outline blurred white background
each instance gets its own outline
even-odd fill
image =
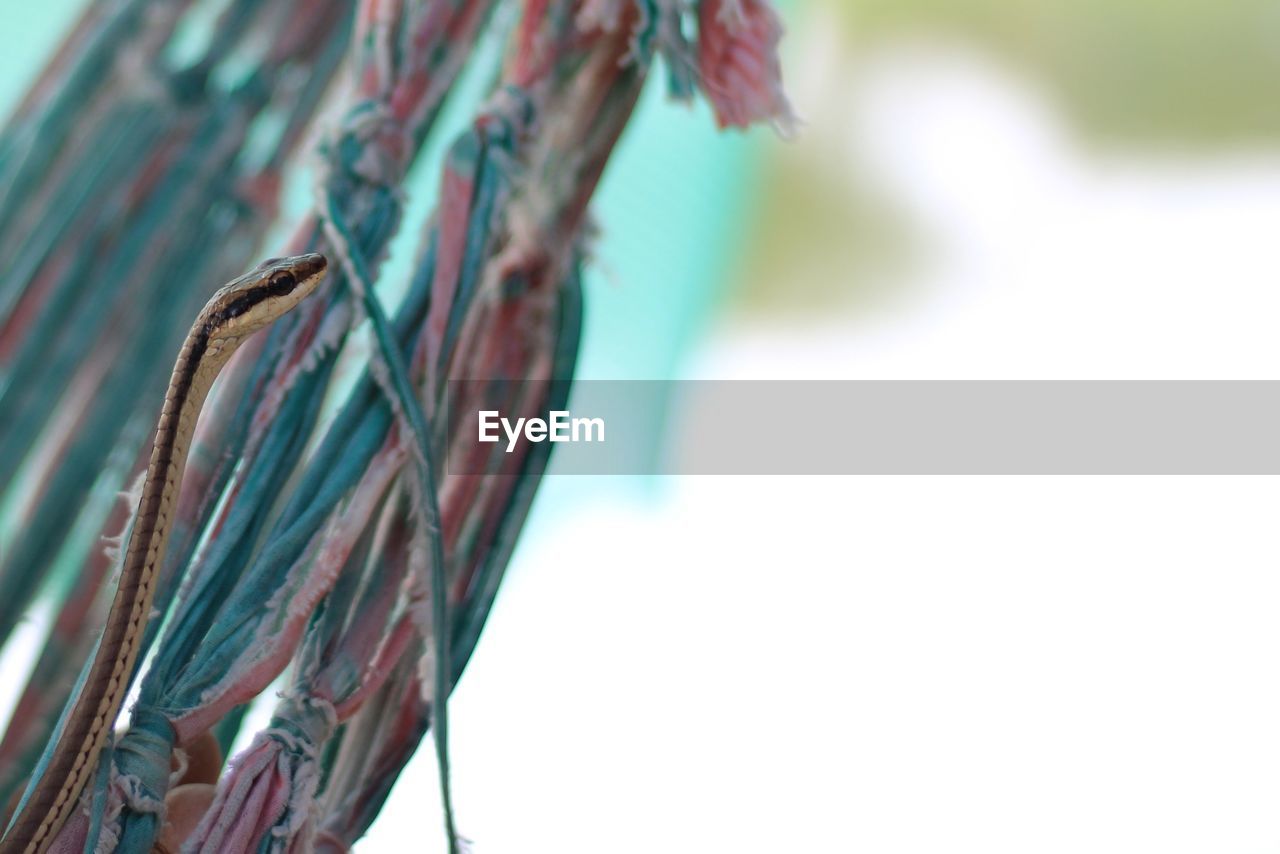
[[[532,527],[475,659],[454,697],[454,768],[462,826],[481,852],[1187,852],[1259,852],[1280,850],[1280,595],[1274,478],[1151,477],[741,478],[670,478],[541,520]],[[746,303],[721,318],[686,373],[707,378],[1276,378],[1279,361],[1274,234],[1280,222],[1280,155],[1265,144],[1204,149],[1093,143],[1033,79],[968,43],[914,38],[853,58],[817,10],[793,22],[788,80],[806,127],[779,159],[814,162],[843,192],[887,198],[911,247],[895,262],[855,274],[839,272],[840,246],[791,266],[796,279],[848,276],[839,296],[805,311]],[[434,812],[430,758],[420,757],[368,841],[371,850],[393,851]],[[774,281],[778,293],[806,283]]]

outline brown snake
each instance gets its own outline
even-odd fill
[[[38,854],[45,851],[78,802],[123,703],[139,648],[139,639],[150,618],[155,578],[162,564],[196,419],[215,378],[242,340],[282,316],[313,291],[322,279],[328,262],[322,255],[310,254],[283,259],[271,259],[220,289],[202,310],[185,339],[174,368],[157,427],[153,448],[116,590],[101,639],[82,688],[60,734],[48,764],[35,787],[29,791],[0,845],[0,854]]]

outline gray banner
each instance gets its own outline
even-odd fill
[[[518,419],[535,411],[504,413],[500,403],[475,405],[475,399],[512,400],[477,382],[451,383],[449,401],[468,401],[451,413],[448,472],[456,474],[495,472],[493,460],[511,459],[544,442],[552,445],[552,472],[564,474],[1280,474],[1280,381],[695,381],[683,382],[589,381],[575,383],[567,405],[556,416],[542,409],[543,426]]]

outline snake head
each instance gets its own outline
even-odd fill
[[[327,260],[322,254],[310,253],[298,256],[268,259],[249,272],[221,288],[203,309],[201,320],[210,337],[227,338],[241,338],[266,326],[291,309],[314,291],[325,275]]]

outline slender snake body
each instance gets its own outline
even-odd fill
[[[244,338],[270,324],[312,292],[323,278],[327,262],[322,255],[310,254],[270,260],[218,290],[201,312],[187,336],[176,361],[159,420],[152,451],[118,583],[101,639],[81,690],[61,732],[47,767],[20,807],[0,845],[0,854],[41,854],[71,814],[97,764],[97,760],[122,705],[138,652],[140,639],[150,617],[155,579],[163,560],[195,423],[214,379]]]

